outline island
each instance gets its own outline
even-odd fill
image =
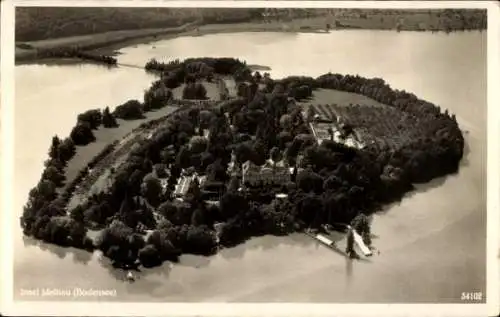
[[[167,63],[151,60],[143,68],[159,78],[145,91],[143,100],[130,100],[115,108],[91,109],[79,115],[75,126],[67,138],[53,137],[45,167],[38,184],[31,190],[20,221],[24,234],[49,243],[92,251],[99,250],[119,268],[155,267],[166,261],[178,261],[181,254],[212,255],[220,249],[234,246],[252,237],[269,234],[281,235],[332,226],[348,224],[361,215],[370,216],[387,204],[400,200],[417,184],[458,172],[464,149],[464,138],[454,115],[408,92],[391,88],[383,79],[328,73],[318,77],[294,76],[278,79],[251,69],[246,62],[233,57],[176,59]]]

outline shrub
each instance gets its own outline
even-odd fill
[[[97,129],[100,124],[101,124],[102,120],[102,115],[100,110],[98,109],[93,109],[85,112],[81,114],[79,114],[77,118],[78,122],[84,123],[88,123],[90,125],[91,129]]]
[[[102,117],[102,123],[104,127],[109,128],[117,127],[118,125],[118,124],[114,116],[110,112],[109,107],[106,107],[103,112]]]
[[[125,120],[129,120],[140,119],[144,118],[142,108],[142,106],[140,102],[136,100],[130,100],[119,106],[117,106],[113,113],[114,116]]]
[[[182,97],[183,99],[194,100],[203,100],[207,99],[207,92],[205,87],[200,83],[187,83],[183,89]]]
[[[92,131],[91,126],[86,122],[82,122],[84,123],[78,123],[72,130],[70,134],[70,136],[75,145],[86,145],[90,143],[95,141],[96,139]]]

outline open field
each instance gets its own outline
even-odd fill
[[[375,100],[360,94],[352,93],[344,91],[335,90],[327,89],[318,89],[313,92],[313,96],[308,100],[301,102],[303,104],[316,104],[314,105],[323,104],[336,104],[340,106],[348,106],[352,104],[357,104],[367,106],[385,107],[387,106]]]
[[[456,12],[448,10],[348,10],[335,12],[335,19],[345,27],[364,29],[378,29],[382,30],[395,29],[399,28],[400,30],[433,31],[459,30],[463,28],[474,28],[478,29],[486,26],[486,14],[481,12],[481,10],[455,10]]]

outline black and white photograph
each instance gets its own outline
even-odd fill
[[[487,220],[498,224],[498,195],[490,197],[488,174],[500,175],[491,165],[489,136],[494,108],[488,94],[491,35],[493,1],[437,3],[416,1],[391,7],[381,1],[369,7],[310,1],[246,1],[246,6],[234,1],[167,1],[157,6],[119,5],[111,1],[89,7],[24,1],[11,7],[14,41],[8,46],[15,62],[11,74],[2,71],[2,81],[12,80],[11,107],[11,171],[8,217],[12,265],[12,302],[35,307],[30,314],[49,313],[60,302],[78,304],[114,303],[122,305],[122,314],[129,314],[128,303],[159,304],[177,303],[314,304],[466,304],[449,311],[442,307],[442,316],[459,313],[485,316],[499,300],[498,291],[491,291],[491,270],[498,288],[498,254],[491,255],[494,266],[488,266]]]

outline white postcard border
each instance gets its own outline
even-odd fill
[[[1,223],[3,235],[1,249],[1,268],[3,273],[1,295],[1,313],[7,315],[82,316],[139,316],[144,315],[193,316],[197,315],[208,316],[303,316],[366,316],[381,315],[428,316],[441,315],[473,316],[496,315],[499,311],[499,272],[498,265],[499,239],[500,171],[498,166],[500,145],[498,139],[500,127],[498,83],[500,83],[499,68],[500,51],[499,47],[500,31],[499,23],[500,10],[494,1],[299,1],[194,1],[120,0],[95,1],[83,0],[78,1],[58,0],[49,1],[31,0],[19,0],[14,2],[5,0],[1,4],[1,114],[0,118],[1,152]],[[157,7],[285,7],[336,8],[340,7],[363,8],[488,8],[488,98],[487,179],[488,212],[487,235],[487,304],[328,304],[230,304],[220,303],[216,304],[168,303],[163,304],[145,303],[115,303],[27,302],[13,301],[13,281],[12,212],[13,189],[11,185],[13,181],[14,117],[14,6],[57,6]]]

